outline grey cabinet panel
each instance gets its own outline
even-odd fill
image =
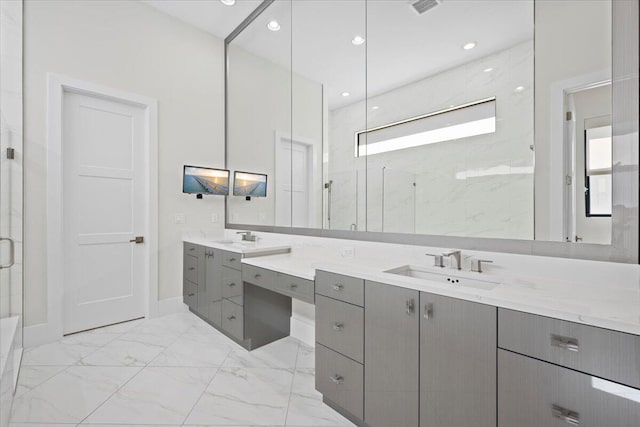
[[[640,404],[637,400],[640,395],[640,391],[522,355],[503,350],[498,350],[498,361],[499,394],[498,401],[499,427],[560,427],[574,425],[582,427],[636,427],[640,425]]]
[[[195,251],[196,252],[199,245],[187,242],[184,242],[184,250],[185,254],[195,255]]]
[[[316,388],[323,396],[360,419],[363,419],[363,366],[360,364],[344,356],[321,345],[316,345],[316,374],[315,376]]]
[[[365,288],[365,414],[364,420],[370,427],[417,427],[419,423],[419,319],[418,313],[419,295],[417,291],[366,281]]]
[[[207,318],[213,324],[218,327],[222,327],[222,300],[218,300],[209,303]]]
[[[189,254],[185,254],[184,259],[184,278],[189,281],[193,283],[198,283],[198,262],[197,251],[193,255]]]
[[[227,251],[221,251],[223,257],[222,264],[227,267],[240,271],[241,269],[241,260],[242,256],[241,254]]]
[[[499,347],[571,368],[586,373],[640,388],[640,336],[633,335],[526,313],[505,309],[499,309],[499,334],[498,343]]]
[[[191,309],[195,309],[197,301],[197,291],[198,286],[195,284],[185,280],[183,284],[183,302]]]
[[[242,281],[271,290],[275,288],[276,277],[276,273],[273,271],[249,265],[242,265]]]
[[[277,273],[276,282],[276,290],[284,294],[312,304],[314,303],[315,288],[314,281],[308,280],[293,276],[281,273]]]
[[[226,299],[222,299],[222,329],[238,340],[244,340],[244,324],[243,307],[235,303]]]
[[[205,251],[205,264],[206,302],[207,308],[205,312],[207,319],[217,326],[221,326],[222,277],[222,251],[208,248]]]
[[[496,378],[497,308],[491,306],[420,292],[420,427],[444,427],[461,426],[496,427]]]
[[[353,304],[363,306],[364,302],[364,279],[350,277],[328,272],[317,270],[315,279],[316,293]]]
[[[222,280],[222,294],[223,298],[234,298],[236,303],[242,304],[243,283],[242,281],[241,272],[227,267],[223,267]]]
[[[316,341],[321,344],[357,361],[362,363],[364,348],[363,344],[364,336],[364,309],[360,307],[340,301],[318,295],[316,301]]]

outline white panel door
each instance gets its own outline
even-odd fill
[[[145,109],[127,103],[91,95],[65,92],[63,107],[63,181],[64,313],[63,320],[66,334],[145,316],[144,298],[147,282],[143,244],[129,242],[137,236],[142,236],[147,227],[144,203],[145,199],[146,179],[144,158],[145,130]]]
[[[288,138],[281,138],[278,142],[276,165],[276,225],[280,226],[309,227],[311,169],[309,165],[310,151],[311,146],[293,141]]]

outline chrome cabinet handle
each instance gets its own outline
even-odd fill
[[[0,237],[0,241],[8,241],[10,246],[9,250],[10,254],[9,263],[5,265],[0,265],[0,269],[7,269],[11,267],[15,264],[15,243],[13,239],[9,238]]]
[[[336,284],[332,286],[333,290],[336,291],[342,291],[344,287],[342,284]]]
[[[298,285],[294,283],[292,283],[291,285],[290,283],[290,288],[293,289],[297,289],[298,287]]]
[[[261,276],[261,274],[255,274],[254,277],[255,279],[259,279]]]
[[[233,282],[231,283],[226,284],[230,287],[233,287],[237,285]]]
[[[236,319],[237,318],[233,315],[226,318],[231,321],[232,320]]]
[[[551,406],[551,410],[553,417],[561,420],[570,425],[577,426],[580,424],[579,417],[579,413],[567,409],[555,404]]]
[[[337,331],[342,331],[340,330],[344,329],[344,324],[340,322],[337,322],[333,324],[333,329]]]
[[[191,267],[187,270],[191,271],[195,270],[195,267]]]
[[[579,345],[578,340],[574,338],[566,337],[554,334],[551,334],[551,346],[574,352],[579,352]]]
[[[432,318],[433,316],[433,304],[429,303],[428,303],[424,305],[424,310],[423,317],[428,320]]]
[[[330,376],[330,380],[334,383],[338,385],[343,383],[344,379],[343,376],[336,374],[332,376]]]
[[[188,294],[189,297],[191,297],[195,296],[195,293],[192,293]]]
[[[195,249],[196,248],[193,247],[189,248],[189,251],[194,251]]]
[[[413,314],[414,312],[415,306],[414,299],[410,299],[406,301],[406,314],[409,315]]]

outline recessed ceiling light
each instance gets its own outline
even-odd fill
[[[267,28],[272,31],[279,31],[281,27],[277,20],[272,20],[267,24]]]
[[[377,106],[374,106],[370,109],[375,110],[377,110],[381,107]]]
[[[343,92],[340,94],[344,97],[346,97],[350,96],[350,92]]]
[[[474,42],[469,42],[465,44],[464,43],[463,48],[465,50],[470,50],[476,47],[477,44]]]
[[[236,0],[220,0],[221,3],[227,6],[233,6],[236,2]]]
[[[486,73],[488,73],[494,70],[492,67],[488,67],[490,68],[485,68],[483,71]]]
[[[352,44],[357,46],[362,45],[365,41],[365,40],[362,36],[358,35],[354,36],[351,42]]]
[[[517,92],[522,92],[526,89],[525,88],[524,86],[520,86],[516,87],[514,91]]]

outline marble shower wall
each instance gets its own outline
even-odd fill
[[[533,41],[527,41],[505,50],[368,99],[365,119],[364,101],[329,112],[329,180],[350,170],[366,177],[366,183],[350,183],[341,188],[342,203],[332,205],[332,224],[345,225],[357,217],[359,230],[380,231],[447,235],[520,239],[533,239],[534,214],[533,167]],[[370,128],[490,97],[496,97],[496,133],[358,158],[354,157],[354,136],[350,129],[364,127],[359,125],[366,122]],[[409,176],[414,176],[415,187],[411,188]],[[520,86],[525,88],[519,92],[514,89]],[[398,189],[389,183],[398,182]]]
[[[22,283],[23,269],[22,256],[23,234],[22,230],[23,206],[23,189],[22,185],[23,167],[22,71],[22,27],[23,5],[22,0],[0,1],[0,163],[0,234],[4,237],[11,237],[15,242],[15,265],[10,269],[0,270],[0,318],[10,316],[20,316],[19,331],[22,326]],[[3,264],[9,260],[8,244],[4,241],[0,253]],[[6,153],[9,146],[15,150],[15,159],[8,159]]]

